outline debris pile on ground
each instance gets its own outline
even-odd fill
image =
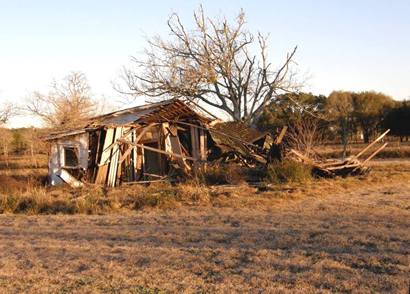
[[[84,127],[51,134],[43,138],[50,143],[49,176],[51,185],[66,183],[74,187],[80,187],[85,183],[92,183],[113,187],[124,184],[147,183],[165,181],[180,181],[203,172],[210,164],[235,164],[256,171],[263,169],[272,162],[280,162],[287,157],[291,159],[311,165],[317,175],[326,177],[354,175],[366,173],[368,169],[365,164],[388,144],[386,143],[362,162],[359,158],[386,135],[387,131],[357,155],[342,161],[333,161],[319,162],[310,158],[297,150],[290,149],[286,143],[286,126],[274,137],[268,132],[261,132],[242,122],[223,122],[205,116],[184,101],[176,99],[121,110],[93,118]]]
[[[273,141],[272,137],[268,132],[262,133],[255,129],[248,126],[241,122],[220,122],[209,128],[209,132],[212,143],[210,147],[210,152],[208,156],[208,160],[213,161],[217,161],[221,163],[237,163],[242,164],[247,167],[252,167],[259,164],[266,164],[267,162],[266,158]]]
[[[365,154],[368,151],[387,134],[391,130],[387,130],[374,141],[367,146],[361,151],[357,154],[349,157],[344,160],[334,160],[318,161],[310,158],[304,155],[300,152],[293,149],[289,149],[289,157],[297,161],[307,164],[311,165],[313,168],[313,172],[318,176],[327,177],[344,176],[342,177],[349,176],[362,175],[368,173],[370,169],[366,164],[375,156],[388,145],[385,143],[368,156],[365,160],[361,161],[359,158]]]

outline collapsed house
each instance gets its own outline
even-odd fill
[[[100,184],[112,187],[128,182],[161,180],[173,172],[178,173],[189,173],[198,168],[206,161],[207,147],[207,137],[206,126],[211,120],[181,101],[177,100],[170,100],[162,102],[121,110],[93,118],[84,126],[80,128],[51,134],[44,138],[51,146],[49,164],[49,176],[51,185],[56,185],[65,182],[73,186],[80,186],[82,182]]]
[[[201,113],[193,106],[175,99],[162,102],[135,107],[114,112],[93,118],[80,128],[53,133],[43,138],[50,143],[49,173],[50,185],[57,185],[64,182],[74,186],[81,186],[84,182],[97,184],[113,187],[123,184],[139,182],[140,183],[182,178],[194,174],[205,166],[206,162],[218,160],[225,162],[235,160],[249,166],[259,163],[267,163],[263,156],[269,149],[271,139],[268,133],[261,133],[248,127],[241,123],[232,122],[224,123],[220,121],[211,119]]]
[[[166,101],[130,108],[92,118],[83,127],[49,134],[44,139],[50,143],[49,178],[51,186],[66,183],[76,188],[86,183],[91,183],[113,187],[123,184],[174,180],[179,181],[204,169],[208,162],[233,163],[250,168],[268,164],[273,161],[281,160],[285,157],[310,165],[316,175],[328,177],[363,174],[368,171],[366,163],[385,147],[387,143],[380,147],[365,160],[360,162],[359,158],[386,135],[387,131],[357,155],[345,160],[318,161],[305,156],[299,151],[286,147],[282,142],[286,132],[286,127],[274,138],[268,133],[262,133],[240,122],[224,122],[208,118],[193,106],[176,99]]]

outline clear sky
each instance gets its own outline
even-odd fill
[[[225,15],[229,17],[234,16],[242,7],[245,11],[249,30],[271,34],[269,55],[277,62],[294,46],[298,45],[297,61],[301,72],[309,76],[306,90],[318,94],[327,94],[334,90],[374,90],[383,92],[399,99],[410,98],[410,1],[392,0],[274,0],[232,1],[228,0],[206,1],[181,1],[81,0],[60,1],[52,0],[0,0],[0,102],[7,100],[19,103],[34,90],[46,91],[53,78],[60,79],[73,70],[79,70],[87,75],[94,93],[98,96],[103,95],[114,103],[118,100],[118,94],[112,89],[111,82],[118,77],[122,67],[129,65],[130,55],[138,56],[146,45],[146,36],[158,34],[166,37],[167,31],[166,21],[171,12],[178,12],[188,25],[192,20],[192,12],[202,3],[207,14],[211,16]],[[13,127],[33,124],[33,119],[18,117],[11,122]]]

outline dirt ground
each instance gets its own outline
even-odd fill
[[[242,207],[181,207],[170,210],[150,210],[119,215],[46,215],[42,216],[0,215],[0,293],[223,293],[331,293],[338,292],[369,293],[381,292],[408,293],[410,276],[410,162],[393,162],[401,169],[397,172],[391,168],[384,174],[388,161],[376,163],[377,181],[365,180],[352,185],[347,178],[331,185],[327,182],[318,182],[317,192],[295,197],[280,197],[272,206]],[[277,194],[247,195],[247,197],[278,197]]]

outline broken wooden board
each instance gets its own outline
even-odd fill
[[[114,143],[113,142],[114,129],[110,128],[106,130],[105,138],[103,148],[103,150],[99,164],[96,178],[95,183],[98,184],[105,184],[106,182],[108,167],[109,159],[110,161],[111,150],[110,146]]]
[[[334,160],[331,162],[318,162],[312,159],[293,149],[290,149],[289,154],[295,156],[297,160],[301,162],[312,166],[314,173],[319,176],[329,177],[355,175],[359,175],[366,174],[371,169],[365,164],[377,155],[377,154],[387,146],[387,143],[384,144],[371,154],[368,158],[361,162],[358,158],[366,151],[370,149],[370,147],[374,146],[374,143],[381,140],[388,132],[389,130],[384,133],[378,138],[361,151],[358,155],[350,157],[343,161],[339,160]]]
[[[79,188],[83,186],[83,183],[79,181],[74,177],[67,171],[63,169],[60,169],[60,170],[56,172],[56,175],[60,177],[63,181],[69,185],[74,188]]]

